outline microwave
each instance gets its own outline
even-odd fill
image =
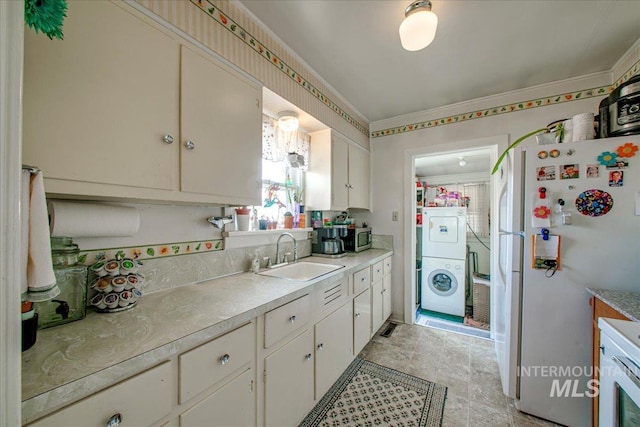
[[[359,252],[371,248],[372,242],[371,228],[354,228],[347,230],[347,236],[342,238],[344,242],[344,247],[346,251],[355,252]]]

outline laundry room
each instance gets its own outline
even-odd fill
[[[491,326],[490,311],[490,212],[492,193],[490,170],[491,149],[483,149],[431,154],[414,158],[416,213],[414,230],[416,234],[416,323],[424,326],[453,331],[489,339]]]

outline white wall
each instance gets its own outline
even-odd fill
[[[603,97],[585,99],[471,120],[388,136],[371,139],[372,165],[372,219],[376,233],[392,235],[394,240],[394,249],[393,290],[393,319],[406,320],[404,309],[411,283],[411,272],[415,267],[410,253],[406,253],[405,242],[410,236],[405,235],[405,222],[412,220],[411,209],[412,191],[405,181],[407,176],[412,177],[405,169],[405,159],[409,152],[415,155],[421,151],[432,153],[439,149],[444,152],[478,146],[480,139],[509,134],[510,143],[522,135],[545,126],[555,120],[567,118],[582,112],[597,112],[599,102]],[[612,79],[609,73],[599,74],[471,101],[442,108],[371,123],[372,131],[483,109],[579,90],[611,84]],[[400,222],[391,222],[391,211],[400,211]],[[505,150],[507,145],[506,141],[499,151]]]

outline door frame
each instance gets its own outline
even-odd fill
[[[22,107],[21,103],[24,38],[24,1],[0,1],[0,232],[2,236],[0,240],[0,306],[0,323],[2,330],[0,337],[0,425],[15,426],[21,425],[21,355],[20,280],[20,218],[19,209],[21,177],[22,137]]]
[[[404,156],[404,231],[404,274],[405,280],[403,305],[404,309],[404,323],[415,324],[415,306],[416,296],[415,292],[416,280],[415,274],[416,258],[415,248],[416,244],[416,234],[414,225],[416,210],[416,201],[414,195],[415,181],[415,158],[481,149],[489,149],[491,153],[491,164],[495,164],[499,152],[508,146],[509,135],[498,135],[468,140],[439,142],[435,144],[406,150]],[[491,235],[490,242],[491,248],[495,248],[498,222],[492,219],[491,226]],[[496,213],[497,196],[494,192],[494,187],[492,184],[491,201],[491,211]],[[497,251],[491,250],[491,263],[492,269],[496,261]]]

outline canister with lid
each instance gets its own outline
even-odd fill
[[[79,246],[73,243],[71,237],[51,237],[52,261],[57,284],[61,293],[53,300],[35,303],[35,309],[39,316],[38,329],[44,329],[84,318],[86,314],[87,282],[87,267],[78,264],[79,254]]]

